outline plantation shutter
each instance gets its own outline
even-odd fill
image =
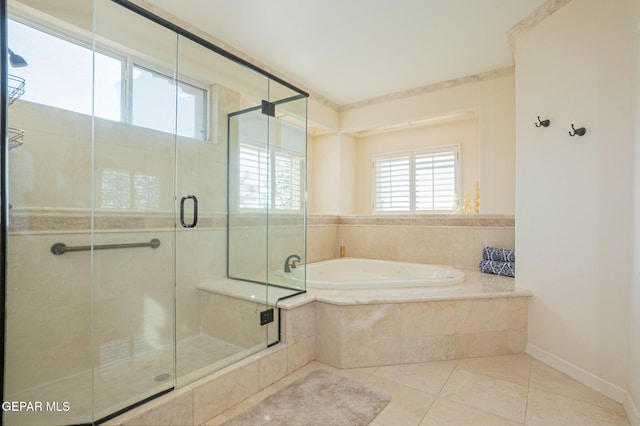
[[[293,210],[297,210],[301,209],[301,198],[302,190],[301,185],[302,179],[301,175],[302,167],[302,160],[299,156],[282,153],[275,153],[274,194],[274,206],[276,209]]]
[[[269,163],[268,150],[256,146],[244,144],[240,144],[239,149],[239,207],[244,208],[265,208],[268,206],[269,184],[268,179]]]
[[[375,196],[374,209],[378,211],[409,211],[411,207],[411,159],[409,154],[385,158],[379,158],[374,160],[375,188]]]
[[[282,210],[302,210],[302,187],[303,157],[298,153],[276,152],[272,151],[270,155],[268,150],[254,145],[241,143],[239,147],[239,208],[272,208]]]
[[[415,196],[416,202],[415,207],[416,211],[449,211],[453,208],[454,195],[456,191],[456,152],[452,151],[442,152],[420,154],[416,154],[415,159]]]
[[[448,212],[452,210],[458,183],[458,146],[447,146],[433,149],[374,156],[372,160],[372,188],[373,210],[381,212],[435,212],[439,211]]]

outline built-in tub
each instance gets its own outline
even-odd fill
[[[463,282],[465,275],[463,271],[447,266],[379,260],[350,258],[341,258],[302,265],[292,270],[289,277],[290,284],[303,283],[306,274],[306,287],[321,289],[364,289],[445,286]]]

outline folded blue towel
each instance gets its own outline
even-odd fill
[[[483,250],[483,259],[486,260],[496,261],[503,262],[515,262],[515,254],[514,250],[505,249],[501,248],[489,247],[485,247]]]
[[[505,262],[489,260],[482,260],[479,265],[481,272],[510,277],[515,277],[515,262]]]

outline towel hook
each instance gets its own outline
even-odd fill
[[[573,123],[572,122],[571,126],[573,133],[570,131],[569,130],[569,135],[573,137],[574,135],[582,136],[586,133],[586,129],[583,127],[576,129],[575,128]]]
[[[538,123],[534,123],[536,127],[547,127],[550,125],[550,121],[549,119],[543,120],[541,122],[540,117],[539,115],[537,118],[538,119]]]

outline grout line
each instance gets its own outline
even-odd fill
[[[430,405],[429,406],[423,417],[421,418],[420,422],[421,424],[429,413],[433,406],[440,396],[443,390],[446,386],[451,377],[457,369],[460,362],[460,360],[459,359],[455,359],[456,362],[449,375],[442,385],[440,389]]]
[[[531,378],[533,370],[533,359],[534,358],[530,357],[529,370],[529,374],[527,384],[527,396],[525,406],[523,425],[526,424],[527,415],[529,406],[529,402],[531,386]]]

